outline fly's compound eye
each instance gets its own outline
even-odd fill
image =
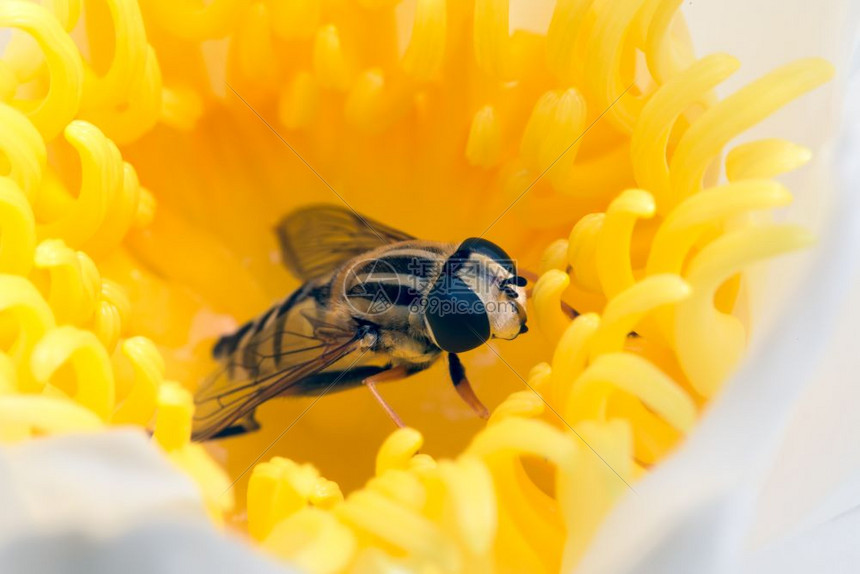
[[[477,237],[469,238],[462,242],[457,251],[455,257],[459,256],[464,259],[468,258],[469,254],[479,254],[488,257],[496,262],[513,275],[517,275],[513,259],[499,246],[483,238]]]
[[[437,345],[445,351],[453,353],[464,352],[478,347],[490,338],[491,330],[489,318],[483,302],[467,284],[453,274],[452,266],[446,264],[445,268],[428,295],[428,302],[425,312],[427,323]]]

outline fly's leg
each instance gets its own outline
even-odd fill
[[[474,392],[466,376],[465,370],[458,356],[453,353],[448,353],[448,360],[449,372],[455,389],[464,402],[469,405],[479,418],[486,419],[489,417],[489,412],[485,405],[480,401]]]
[[[379,393],[376,387],[376,383],[391,381],[404,378],[411,373],[403,366],[398,366],[376,374],[366,378],[362,381],[398,428],[405,427],[404,423],[394,410],[384,399]]]

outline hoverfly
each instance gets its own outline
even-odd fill
[[[526,279],[517,275],[513,261],[500,247],[482,238],[470,238],[458,245],[421,240],[343,208],[317,204],[290,213],[276,227],[284,264],[304,284],[272,308],[217,341],[212,352],[220,367],[195,393],[194,440],[217,438],[256,430],[255,408],[274,397],[315,395],[365,384],[398,427],[404,424],[377,391],[376,383],[400,379],[428,368],[446,352],[450,376],[459,395],[483,418],[489,413],[473,392],[457,354],[478,347],[491,338],[513,339],[526,331]]]

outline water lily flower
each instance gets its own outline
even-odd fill
[[[683,3],[678,0],[560,0],[553,2],[406,0],[51,0],[0,0],[0,409],[0,563],[4,572],[63,571],[548,572],[690,572],[850,571],[858,515],[851,390],[846,387],[854,311],[839,311],[856,298],[857,203],[851,191],[860,115],[841,114],[857,13],[848,3]],[[477,391],[492,410],[483,422],[452,391],[440,366],[383,389],[408,427],[396,430],[363,388],[309,399],[269,401],[258,410],[260,431],[203,444],[191,440],[195,389],[213,369],[212,343],[300,285],[281,264],[273,225],[295,207],[322,202],[343,205],[422,238],[453,241],[479,235],[494,239],[536,275],[529,312],[537,329],[513,342],[494,341],[464,356]]]

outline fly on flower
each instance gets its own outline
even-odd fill
[[[343,208],[331,206],[310,206],[291,213],[276,228],[285,265],[305,283],[281,302],[217,342],[212,353],[221,366],[197,391],[193,434],[195,441],[223,437],[258,429],[253,413],[260,404],[278,396],[316,395],[364,384],[398,426],[404,424],[375,388],[378,382],[399,380],[429,367],[444,353],[448,353],[449,374],[458,393],[480,417],[487,417],[487,410],[473,392],[457,354],[473,349],[492,338],[512,340],[526,331],[526,280],[517,274],[514,262],[500,247],[482,238],[469,238],[458,245],[421,240]]]

